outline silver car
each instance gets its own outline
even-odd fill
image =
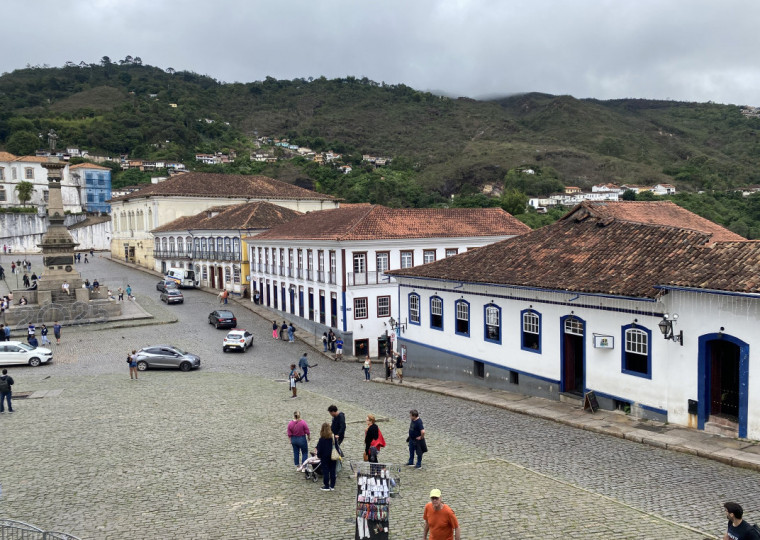
[[[192,369],[200,367],[200,357],[170,345],[156,345],[142,348],[136,353],[137,367],[138,371],[144,371],[150,368],[178,368],[182,371],[189,371]]]

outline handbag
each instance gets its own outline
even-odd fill
[[[333,461],[337,461],[341,460],[341,457],[337,449],[335,448],[333,448],[331,452],[331,460]]]
[[[424,437],[416,441],[416,443],[418,451],[422,454],[422,453],[426,453],[428,450],[426,442]]]

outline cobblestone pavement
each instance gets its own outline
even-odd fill
[[[363,383],[359,364],[333,362],[303,343],[291,344],[271,339],[271,323],[233,304],[240,325],[255,333],[255,347],[244,354],[221,353],[222,332],[207,324],[206,315],[219,301],[203,291],[185,291],[186,304],[168,307],[157,302],[156,277],[95,257],[83,277],[96,278],[114,288],[129,280],[143,308],[157,315],[155,324],[131,328],[66,328],[52,364],[38,368],[12,367],[17,392],[62,389],[61,395],[16,401],[17,413],[0,415],[1,515],[88,538],[353,538],[353,486],[347,471],[340,474],[336,492],[326,494],[295,472],[284,426],[297,407],[316,435],[321,422],[330,420],[325,407],[334,402],[346,413],[349,425],[345,447],[348,458],[361,458],[364,416],[370,411],[387,420],[379,424],[389,445],[381,454],[386,461],[403,464],[407,457],[405,441],[409,408],[419,409],[427,430],[430,449],[421,471],[402,469],[401,497],[392,501],[391,522],[393,538],[417,538],[421,531],[421,514],[429,489],[438,486],[461,520],[464,538],[634,538],[699,539],[724,533],[722,502],[733,498],[744,504],[751,522],[760,518],[760,474],[689,455],[675,453],[520,415],[479,404],[394,386]],[[200,354],[203,368],[195,372],[151,371],[131,382],[124,358],[129,349],[166,341]],[[300,385],[298,400],[288,399],[284,379],[288,368],[306,350],[317,367],[309,371],[312,382]]]

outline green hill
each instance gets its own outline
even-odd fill
[[[586,188],[601,182],[648,184],[659,182],[674,183],[680,191],[720,190],[759,183],[760,119],[743,117],[738,106],[635,99],[604,101],[532,93],[488,101],[446,98],[400,85],[388,85],[363,78],[277,80],[272,78],[248,83],[222,83],[204,75],[143,65],[138,58],[113,62],[105,57],[99,64],[20,69],[0,76],[0,144],[9,151],[22,154],[34,149],[36,135],[55,127],[62,145],[84,148],[95,154],[128,154],[134,158],[179,159],[194,167],[193,154],[234,148],[243,157],[232,166],[213,168],[241,172],[261,172],[354,200],[413,206],[451,203],[452,196],[482,203],[484,190],[500,193],[510,172],[521,166],[539,170],[534,182],[518,188],[529,193],[542,194],[564,184]],[[247,162],[256,136],[288,137],[292,142],[321,150],[332,149],[343,154],[356,170],[345,177],[334,170],[300,160],[270,166]],[[361,153],[393,157],[392,167],[373,171],[361,165]]]

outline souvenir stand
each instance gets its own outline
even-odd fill
[[[389,514],[391,497],[395,497],[399,493],[400,469],[387,463],[377,463],[361,462],[357,464],[352,463],[352,468],[356,473],[357,490],[355,540],[389,540]]]

